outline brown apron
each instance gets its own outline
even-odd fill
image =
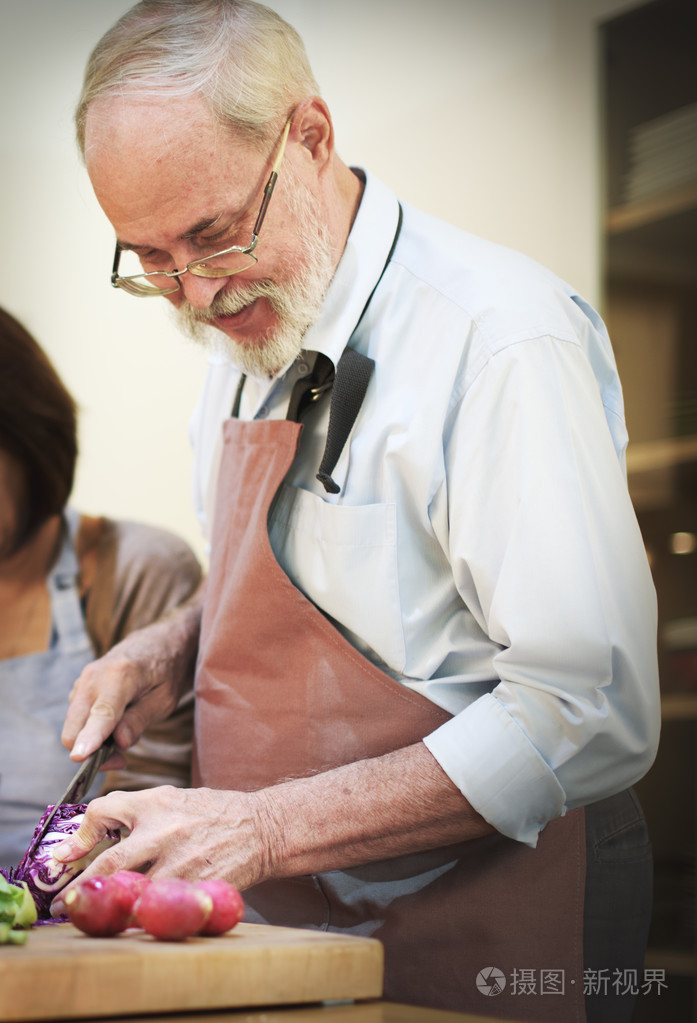
[[[291,421],[226,422],[196,684],[194,784],[248,791],[415,744],[451,715],[389,677],[358,652],[288,578],[275,559],[268,537],[267,519],[271,503],[295,456],[302,427]],[[585,875],[584,814],[578,809],[547,825],[535,850],[497,834],[456,845],[308,877],[266,882],[244,892],[251,919],[282,925],[371,934],[385,946],[385,997],[391,1001],[552,1023],[583,1023],[583,899]],[[505,989],[496,995],[492,968],[504,976]]]

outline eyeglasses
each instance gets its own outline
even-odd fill
[[[172,294],[181,289],[179,278],[186,272],[205,278],[219,278],[231,276],[250,268],[258,261],[254,251],[257,245],[260,231],[271,199],[284,153],[291,123],[290,118],[284,128],[277,155],[265,188],[260,209],[252,233],[252,240],[248,246],[233,246],[189,263],[182,270],[154,271],[122,276],[118,272],[123,250],[117,242],[111,276],[111,285],[138,297],[162,296]]]

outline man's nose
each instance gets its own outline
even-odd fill
[[[198,309],[204,309],[209,307],[216,296],[226,285],[228,278],[208,278],[197,276],[187,271],[179,277],[180,286],[184,296],[192,307]]]

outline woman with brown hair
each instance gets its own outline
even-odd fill
[[[0,864],[18,863],[46,806],[58,798],[77,768],[59,739],[71,690],[82,669],[129,633],[153,621],[188,598],[200,583],[200,567],[187,545],[171,533],[143,524],[82,515],[68,506],[78,456],[76,404],[38,343],[14,317],[0,308]],[[135,789],[163,783],[189,784],[193,699],[188,691],[171,717],[150,731],[126,754],[126,768],[99,776],[89,795],[115,787]]]

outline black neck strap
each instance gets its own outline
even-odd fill
[[[317,478],[328,493],[339,494],[340,488],[331,476],[350,434],[363,402],[374,368],[374,360],[357,352],[347,345],[340,357],[332,390],[326,443]],[[366,302],[351,336],[354,336],[366,312],[392,258],[401,231],[403,216],[402,207],[399,203],[398,221],[392,244],[381,273]]]
[[[324,452],[316,478],[323,484],[326,492],[335,494],[340,492],[340,488],[331,477],[360,410],[374,369],[374,360],[359,353],[347,346],[341,356],[337,368],[332,390],[327,434]]]

